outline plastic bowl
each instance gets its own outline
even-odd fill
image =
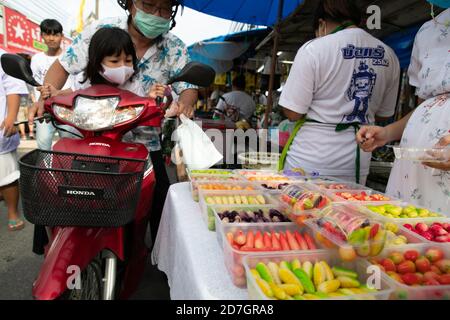
[[[267,263],[271,262],[278,263],[285,261],[290,262],[297,258],[302,265],[306,260],[314,264],[320,261],[326,261],[330,267],[338,266],[358,272],[359,277],[358,279],[361,284],[367,284],[371,275],[368,271],[369,264],[366,260],[359,259],[352,262],[344,262],[332,251],[324,251],[316,252],[308,251],[310,252],[297,253],[247,256],[243,258],[245,271],[246,271],[248,294],[250,300],[273,300],[266,296],[256,282],[255,278],[252,276],[251,269],[254,269],[259,262]],[[331,300],[387,300],[393,291],[394,285],[383,276],[380,281],[380,287],[378,291],[369,293],[355,294],[338,297],[331,297],[325,298]]]
[[[291,253],[316,252],[324,251],[319,245],[316,249],[311,249],[278,251],[262,249],[263,250],[247,251],[239,250],[231,245],[229,241],[225,240],[223,243],[225,265],[234,285],[241,288],[246,288],[247,285],[244,266],[242,261],[245,256],[259,255],[264,254],[272,254],[275,252],[286,253],[293,254]],[[254,225],[245,225],[245,224],[227,228],[227,233],[231,233],[235,236],[240,231],[247,235],[249,231],[256,235],[259,231],[263,236],[265,232],[273,233],[272,232],[278,233],[283,232],[284,234],[287,230],[293,234],[297,231],[304,235],[306,232],[310,238],[310,231],[306,228],[299,228],[294,224],[291,223],[287,225],[281,223],[276,225],[276,224]]]
[[[436,148],[409,148],[393,147],[394,152],[396,159],[401,160],[415,161],[435,163],[442,163],[450,161],[450,147]]]
[[[345,204],[333,204],[332,206],[323,210],[321,218],[317,218],[306,220],[305,224],[312,229],[316,241],[321,244],[330,249],[338,249],[341,258],[345,261],[353,261],[359,257],[364,258],[376,256],[381,253],[385,245],[387,235],[383,221],[368,218],[353,207]]]
[[[392,209],[385,210],[386,204],[363,204],[361,207],[361,211],[365,214],[374,218],[394,221],[398,223],[412,223],[430,220],[430,221],[443,220],[447,219],[447,216],[440,214],[435,214],[441,216],[429,217],[420,216],[420,210],[426,210],[426,212],[431,212],[427,209],[421,208],[413,214],[413,206],[405,202],[398,203],[391,203],[386,205]],[[409,217],[400,217],[404,213]],[[389,210],[393,210],[391,214]],[[409,210],[404,210],[409,208]]]
[[[210,231],[215,231],[215,223],[214,208],[238,207],[242,207],[246,208],[251,207],[255,207],[255,208],[268,205],[273,206],[279,205],[279,202],[269,194],[266,194],[262,191],[212,191],[200,189],[199,192],[199,203],[203,220]],[[256,199],[264,200],[263,203]],[[252,200],[248,201],[250,197]]]
[[[387,279],[394,286],[394,290],[390,299],[399,300],[450,300],[450,285],[417,286],[410,286],[403,284],[392,278],[386,273],[382,272],[383,277]],[[444,259],[450,259],[450,246],[446,245],[432,244],[412,244],[399,247],[387,248],[377,260],[383,259],[389,256],[393,252],[398,252],[402,254],[409,250],[417,250],[422,257],[429,248],[440,248],[444,253]]]

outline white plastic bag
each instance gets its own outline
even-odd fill
[[[202,129],[196,123],[185,116],[181,114],[180,119],[182,123],[176,130],[174,138],[182,151],[183,157],[182,156],[183,161],[189,170],[203,170],[211,167],[223,159],[223,155],[218,151],[211,140]]]

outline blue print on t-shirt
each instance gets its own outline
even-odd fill
[[[354,109],[352,113],[344,116],[343,122],[354,122],[357,118],[360,123],[364,124],[368,123],[367,113],[369,106],[369,102],[372,96],[373,90],[376,83],[377,75],[373,68],[369,68],[366,61],[361,61],[358,70],[354,70],[352,78],[350,87],[347,91],[347,96],[350,100],[354,100],[355,104]]]

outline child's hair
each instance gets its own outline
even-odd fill
[[[123,51],[127,55],[131,55],[133,58],[133,67],[136,73],[138,68],[137,67],[138,62],[135,47],[129,34],[125,31],[116,27],[105,27],[98,30],[93,36],[90,43],[88,55],[88,64],[84,73],[84,80],[80,83],[85,83],[88,79],[92,85],[99,84],[108,84],[108,81],[103,78],[100,74],[100,71],[103,70],[102,63],[103,59],[108,56],[119,56]]]

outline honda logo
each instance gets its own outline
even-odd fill
[[[67,189],[66,194],[71,195],[80,195],[91,196],[95,196],[96,194],[94,192],[86,191],[71,190],[68,190]]]
[[[104,191],[101,189],[85,188],[81,187],[65,186],[59,186],[58,189],[58,195],[62,197],[77,198],[87,199],[100,200],[104,199]]]

